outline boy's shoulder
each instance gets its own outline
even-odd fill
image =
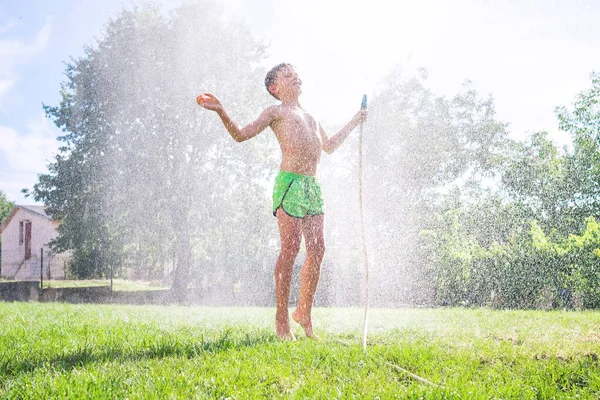
[[[265,111],[267,111],[273,113],[282,113],[285,111],[285,107],[281,104],[276,104],[266,108]]]
[[[284,118],[290,112],[281,104],[278,104],[267,107],[262,113],[267,115],[273,120]]]

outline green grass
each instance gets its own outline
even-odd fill
[[[134,291],[157,290],[165,290],[169,288],[165,286],[161,286],[158,283],[149,281],[139,281],[120,279],[113,279],[113,290],[118,291]],[[43,280],[43,288],[69,288],[88,287],[109,286],[111,281],[98,279],[94,280]]]
[[[314,320],[321,337],[320,343],[303,339],[299,329],[294,328],[299,340],[293,343],[281,342],[272,333],[274,310],[265,308],[223,308],[159,306],[72,305],[55,303],[0,303],[0,398],[16,399],[61,398],[127,398],[131,399],[198,398],[346,398],[507,399],[598,398],[600,394],[600,312],[532,311],[497,311],[486,309],[407,309],[371,311],[368,355],[361,348],[362,309],[315,309]],[[443,387],[423,384],[393,366],[398,366]]]

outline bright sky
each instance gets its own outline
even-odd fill
[[[297,65],[304,83],[303,103],[328,123],[343,123],[359,107],[362,93],[376,94],[378,82],[397,64],[410,76],[420,67],[428,68],[429,86],[435,93],[450,96],[458,92],[467,78],[482,96],[494,96],[498,119],[510,123],[511,136],[517,140],[534,131],[547,130],[558,145],[568,144],[568,137],[558,132],[554,109],[558,105],[570,105],[578,92],[590,86],[589,74],[600,69],[600,6],[596,0],[546,1],[438,0],[403,1],[377,0],[362,1],[344,0],[219,0],[231,16],[245,18],[256,37],[270,44],[269,67],[284,60]],[[81,56],[84,44],[93,44],[102,31],[106,19],[129,2],[118,0],[90,1],[82,0],[0,0],[0,190],[17,203],[33,203],[19,194],[22,188],[32,188],[38,174],[47,172],[46,166],[59,146],[55,139],[60,133],[44,115],[41,104],[58,105],[65,62],[72,56]],[[176,6],[176,0],[162,0],[166,8]]]

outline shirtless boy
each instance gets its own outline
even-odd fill
[[[290,328],[288,309],[290,286],[294,262],[300,247],[302,236],[304,236],[307,255],[301,271],[301,284],[299,302],[291,317],[304,329],[308,337],[316,339],[312,326],[311,311],[320,273],[320,267],[325,251],[323,198],[316,176],[322,150],[330,154],[339,147],[357,125],[366,120],[368,111],[362,109],[335,136],[329,137],[320,125],[299,103],[299,97],[302,92],[302,83],[293,66],[283,62],[269,71],[265,79],[266,90],[282,103],[267,108],[255,121],[244,127],[235,123],[225,111],[220,101],[212,94],[204,94],[199,101],[202,106],[217,113],[230,135],[239,143],[252,138],[268,127],[273,130],[281,148],[282,159],[273,194],[273,213],[277,218],[280,235],[281,247],[279,256],[275,266],[275,278],[277,309],[276,314],[276,335],[285,340],[295,340]]]

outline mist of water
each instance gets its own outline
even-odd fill
[[[106,36],[77,63],[80,72],[75,101],[94,104],[76,116],[99,141],[97,151],[101,154],[95,178],[102,184],[102,210],[97,213],[109,229],[106,246],[116,256],[121,276],[159,280],[180,290],[191,288],[206,302],[217,304],[249,304],[274,305],[273,267],[280,247],[276,221],[271,212],[271,190],[280,157],[276,139],[270,129],[243,145],[232,141],[216,115],[195,105],[196,94],[209,91],[216,94],[237,123],[248,124],[272,101],[263,86],[265,47],[255,41],[245,25],[225,20],[213,4],[189,2],[165,15],[150,6],[121,13],[108,24]],[[365,127],[365,179],[364,183],[367,241],[371,262],[371,303],[376,306],[430,303],[434,289],[418,247],[420,233],[429,212],[423,201],[437,189],[457,178],[473,165],[461,150],[475,139],[463,134],[471,128],[488,133],[491,142],[504,134],[503,126],[473,110],[477,104],[469,92],[463,97],[464,105],[453,112],[447,100],[435,96],[423,86],[423,79],[406,77],[397,70],[380,85],[381,89],[370,103],[370,118]],[[323,155],[320,176],[326,204],[326,254],[315,305],[362,305],[364,284],[358,201],[358,152],[355,132],[333,156]],[[292,305],[297,296],[298,270],[304,258],[304,249],[297,258],[292,293]],[[358,110],[362,93],[357,90],[356,110],[346,110],[349,118]],[[340,127],[323,122],[330,136]]]

